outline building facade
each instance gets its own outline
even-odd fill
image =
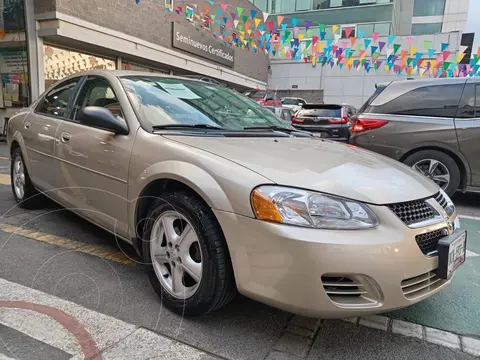
[[[450,44],[449,51],[455,52],[463,45],[468,46],[470,53],[473,38],[464,34],[470,0],[251,0],[254,5],[271,14],[269,18],[274,21],[278,15],[285,16],[283,23],[291,24],[294,18],[300,28],[307,21],[311,22],[313,35],[320,36],[317,24],[325,24],[325,40],[332,40],[339,44],[351,37],[371,38],[375,31],[386,43],[389,35],[394,35],[398,41],[404,41],[408,37],[415,38],[412,46],[423,49],[425,41],[430,41],[438,47],[442,41]],[[373,93],[375,83],[397,79],[397,75],[388,74],[382,71],[368,72],[364,69],[349,71],[335,67],[312,67],[312,64],[291,60],[283,59],[278,56],[270,56],[269,88],[277,91],[280,96],[288,96],[299,97],[311,102],[345,102],[358,107]],[[340,26],[340,39],[334,39],[333,26]],[[287,30],[292,32],[292,27],[288,26]],[[471,56],[467,51],[466,59]]]
[[[250,2],[265,12],[269,13],[273,16],[282,15],[287,19],[299,18],[299,26],[303,25],[305,21],[329,25],[340,25],[350,28],[354,28],[354,32],[364,31],[366,35],[376,32],[382,35],[420,35],[456,31],[465,31],[466,27],[468,9],[470,0],[250,0]]]
[[[2,83],[0,101],[0,129],[4,129],[5,121],[20,108],[26,106],[54,83],[70,74],[91,69],[117,69],[149,71],[177,75],[200,75],[209,77],[240,91],[247,89],[266,88],[268,76],[268,56],[263,53],[229,45],[213,36],[213,33],[235,35],[232,29],[226,29],[212,19],[220,4],[211,5],[209,1],[195,0],[174,4],[174,0],[140,0],[137,5],[136,0],[89,0],[88,3],[75,0],[0,0],[0,71]],[[227,0],[221,5],[235,11],[239,7],[253,8],[247,0]],[[219,51],[203,51],[191,45],[193,41],[204,49],[215,49]]]

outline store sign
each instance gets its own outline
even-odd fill
[[[192,25],[186,24],[181,24],[173,22],[173,30],[172,45],[173,47],[221,64],[233,68],[234,64],[234,49],[233,49],[198,31]]]
[[[26,50],[20,49],[0,49],[0,73],[23,73],[28,71],[27,54]]]

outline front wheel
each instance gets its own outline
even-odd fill
[[[143,234],[143,252],[145,260],[148,265],[149,277],[152,285],[161,298],[166,307],[179,314],[187,316],[195,316],[205,314],[215,310],[228,303],[234,296],[236,292],[231,261],[223,233],[216,219],[210,209],[197,196],[183,192],[165,194],[155,202],[149,213],[145,222]]]
[[[404,160],[405,164],[410,166],[433,181],[446,192],[449,196],[453,196],[459,187],[461,179],[461,174],[458,166],[454,159],[453,159],[448,155],[442,152],[435,150],[425,150],[414,153]]]

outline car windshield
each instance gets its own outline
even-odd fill
[[[299,101],[298,99],[294,98],[285,98],[281,100],[284,105],[298,105]]]
[[[290,129],[290,126],[286,124],[268,110],[262,107],[252,100],[223,87],[183,79],[148,76],[124,76],[121,80],[131,101],[141,120],[149,124],[153,127],[176,125],[190,126],[203,125],[235,131],[251,127],[281,127]]]

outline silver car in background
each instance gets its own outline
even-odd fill
[[[408,80],[379,84],[371,97],[359,110],[353,121],[351,132],[350,143],[376,152],[400,161],[412,167],[435,182],[450,196],[457,191],[480,191],[480,97],[480,80],[476,78],[452,78],[444,79]]]

